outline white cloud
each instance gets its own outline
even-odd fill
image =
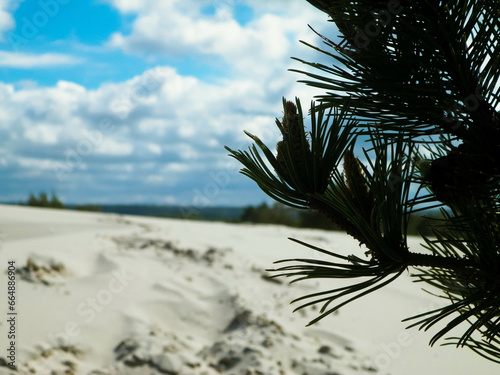
[[[38,82],[34,80],[26,79],[22,80],[21,80],[14,83],[16,88],[23,89],[33,89],[37,87],[38,86]]]
[[[0,136],[4,141],[5,158],[9,163],[4,169],[15,168],[29,171],[35,164],[15,164],[16,160],[35,155],[44,160],[44,178],[54,183],[64,183],[64,187],[90,191],[93,187],[121,182],[130,187],[153,183],[159,190],[156,196],[162,195],[161,188],[184,186],[178,201],[190,200],[191,189],[185,186],[204,186],[204,179],[210,178],[209,173],[229,161],[224,145],[234,148],[246,148],[251,142],[243,133],[244,128],[262,136],[265,142],[275,142],[277,132],[273,118],[281,116],[281,97],[261,89],[262,82],[245,80],[229,82],[225,85],[210,84],[191,77],[183,77],[170,67],[157,67],[124,82],[106,83],[93,90],[68,82],[61,81],[51,88],[42,86],[21,88],[11,84],[0,84]],[[156,177],[162,173],[169,176],[163,183]],[[110,193],[110,201],[121,199]],[[52,167],[47,170],[47,159]],[[239,180],[233,177],[232,184]]]
[[[15,22],[12,16],[12,12],[14,8],[18,6],[19,0],[0,0],[0,41],[5,41],[6,39],[4,35],[5,32],[14,28]]]
[[[165,178],[165,176],[159,175],[149,175],[146,177],[146,181],[151,184],[159,184],[164,182]]]
[[[50,160],[46,159],[34,158],[26,157],[22,157],[17,160],[17,162],[20,166],[35,170],[46,173],[46,171],[50,169]]]
[[[158,55],[172,57],[197,54],[219,58],[231,69],[234,76],[241,74],[248,76],[258,75],[272,77],[277,69],[283,69],[284,63],[287,63],[298,39],[305,35],[310,35],[307,26],[308,22],[313,24],[317,21],[323,21],[326,17],[304,1],[292,0],[279,0],[271,2],[248,2],[254,10],[254,18],[242,27],[236,20],[237,5],[245,2],[225,2],[191,0],[159,1],[147,1],[143,2],[111,0],[112,5],[122,13],[133,12],[137,15],[130,34],[114,33],[108,42],[108,46],[121,49],[130,54]],[[210,15],[203,14],[202,9],[208,5],[216,6],[215,14]]]
[[[4,67],[22,69],[44,68],[65,65],[73,65],[82,63],[83,60],[72,56],[56,53],[48,53],[40,54],[16,52],[0,51],[0,67]]]
[[[252,99],[251,94],[257,89],[258,83],[252,85],[245,81],[225,86],[211,85],[190,77],[182,77],[169,67],[157,67],[127,81],[116,83],[106,83],[93,91],[69,82],[61,81],[52,87],[16,87],[12,84],[0,84],[0,129],[11,142],[11,152],[28,149],[49,155],[56,160],[64,162],[67,150],[81,151],[82,158],[88,161],[93,157],[140,156],[136,153],[142,148],[145,152],[144,158],[153,158],[167,153],[173,160],[204,160],[208,163],[213,162],[214,148],[221,159],[225,157],[224,144],[232,143],[239,138],[244,128],[253,129],[268,122],[273,126],[273,110],[275,106],[259,100],[260,95]],[[267,112],[268,116],[255,116],[255,110]]]
[[[132,154],[134,150],[134,145],[130,142],[121,142],[117,141],[107,138],[105,138],[98,146],[96,149],[96,153],[101,155],[110,156],[128,156]]]
[[[136,12],[140,10],[142,6],[147,5],[147,4],[151,5],[151,1],[143,0],[110,0],[109,2],[111,3],[121,11],[125,13],[132,12]]]
[[[161,138],[165,136],[167,129],[168,131],[168,126],[167,122],[163,119],[159,118],[152,118],[148,117],[140,120],[138,122],[137,128],[140,133],[149,135],[151,137],[159,137]]]
[[[109,43],[115,47],[134,54],[144,53],[161,55],[195,53],[199,56],[215,56],[228,64],[228,76],[208,81],[192,76],[184,76],[170,66],[156,66],[122,82],[107,82],[93,90],[64,80],[49,88],[30,83],[0,84],[0,136],[4,141],[2,160],[4,170],[19,169],[28,173],[30,169],[43,166],[43,177],[48,187],[57,185],[87,193],[94,188],[101,201],[122,201],[127,189],[149,191],[144,197],[176,197],[178,202],[193,202],[194,189],[202,190],[216,172],[230,170],[226,167],[231,161],[223,147],[246,148],[251,142],[243,133],[244,129],[260,136],[271,147],[279,135],[273,119],[282,115],[281,96],[292,98],[297,94],[307,106],[313,90],[295,82],[299,77],[286,71],[290,64],[289,56],[300,55],[297,40],[307,35],[314,40],[306,25],[327,18],[298,1],[254,2],[255,18],[243,26],[234,21],[233,1],[226,1],[212,16],[202,15],[199,4],[211,4],[207,1],[153,1],[111,0],[122,13],[131,13],[137,16],[130,35],[116,34]],[[67,55],[56,54],[34,55],[0,52],[0,66],[37,67],[58,64],[75,64],[81,62]],[[240,189],[243,180],[250,186],[249,179],[236,177],[238,168],[231,168],[231,185],[226,188]],[[100,189],[109,186],[117,189],[117,180],[123,192],[111,192],[106,196]],[[32,159],[44,160],[41,164],[32,163]],[[53,165],[58,165],[59,176],[54,170]],[[216,198],[221,203],[224,198],[222,194]],[[146,190],[154,184],[154,191]],[[21,166],[16,160],[25,160]],[[63,192],[66,196],[77,193]],[[221,2],[211,1],[218,6]]]
[[[189,165],[185,163],[172,162],[174,163],[169,163],[161,168],[161,173],[184,172],[190,171],[189,170]]]
[[[58,140],[58,134],[61,130],[47,124],[37,124],[37,126],[30,127],[25,129],[24,136],[26,139],[34,143],[38,143],[48,145],[53,145],[57,144]]]
[[[153,154],[157,155],[161,155],[162,151],[162,147],[157,144],[153,143],[148,143],[146,146],[149,151]]]

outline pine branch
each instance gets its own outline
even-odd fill
[[[309,300],[297,308],[323,303],[320,315],[309,324],[315,323],[345,305],[392,282],[411,266],[418,271],[410,276],[441,290],[449,305],[408,319],[418,319],[413,325],[426,330],[438,324],[444,324],[431,340],[432,345],[457,327],[470,324],[461,337],[452,339],[460,346],[467,346],[489,360],[500,361],[500,154],[500,2],[487,0],[402,0],[396,3],[377,0],[307,0],[328,15],[341,33],[339,44],[313,30],[328,48],[305,44],[334,61],[334,65],[297,60],[313,68],[314,72],[296,71],[307,77],[303,82],[324,91],[310,108],[311,131],[305,127],[300,102],[283,101],[284,117],[275,121],[283,136],[274,153],[256,137],[247,133],[255,144],[247,152],[226,150],[244,165],[242,173],[250,177],[271,197],[290,206],[318,211],[365,247],[367,260],[354,254],[345,257],[294,239],[302,245],[331,256],[335,261],[329,262],[310,259],[291,259],[278,262],[295,262],[275,270],[278,276],[296,277],[295,281],[317,278],[354,279],[358,282],[298,298],[295,302]],[[427,221],[433,237],[422,236],[428,253],[410,252],[406,242],[410,214],[419,212],[425,207],[442,208],[443,220]],[[370,146],[362,151],[363,162],[353,153],[360,138],[366,139]]]
[[[476,271],[481,270],[481,266],[475,262],[467,259],[461,258],[444,257],[428,254],[414,253],[410,252],[408,257],[405,263],[407,266],[418,267],[425,267],[438,268],[450,270],[457,272],[465,273],[469,273],[471,269],[476,270]]]

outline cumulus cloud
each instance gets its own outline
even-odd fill
[[[245,5],[244,1],[221,1],[177,0],[168,2],[150,1],[110,0],[111,4],[123,13],[134,12],[136,17],[129,35],[121,32],[114,33],[108,42],[108,46],[121,49],[128,53],[141,53],[150,55],[174,57],[187,54],[216,57],[220,59],[220,64],[226,64],[236,75],[245,74],[250,76],[257,75],[272,76],[276,68],[283,68],[283,63],[288,61],[297,41],[308,34],[306,22],[314,23],[325,20],[325,16],[302,1],[286,0],[251,2],[247,4],[253,8],[254,17],[245,26],[236,21],[237,8]],[[210,6],[214,9],[208,15],[203,11]]]
[[[183,77],[170,67],[156,67],[126,81],[105,84],[93,90],[68,82],[61,81],[53,87],[34,87],[18,89],[13,84],[0,84],[0,115],[1,119],[0,136],[5,140],[2,158],[4,176],[9,171],[32,171],[50,186],[59,186],[58,191],[64,191],[78,181],[77,185],[90,191],[109,181],[122,181],[130,186],[163,188],[163,195],[171,195],[172,181],[185,188],[177,195],[181,201],[189,201],[195,187],[209,176],[207,172],[220,169],[228,159],[222,145],[241,146],[242,129],[254,129],[266,123],[269,128],[273,127],[275,113],[274,106],[261,102],[257,118],[245,101],[257,87],[244,82],[239,86],[237,81],[228,87],[205,83],[191,77]],[[120,195],[108,191],[110,201]],[[233,181],[238,181],[234,170]],[[163,199],[159,192],[157,199]]]
[[[4,149],[0,151],[0,168],[5,180],[14,179],[26,187],[28,181],[19,176],[37,175],[38,188],[58,190],[63,200],[77,202],[82,191],[101,202],[131,202],[142,199],[151,202],[183,203],[198,207],[204,204],[247,204],[264,197],[251,181],[237,173],[240,166],[227,156],[224,145],[234,148],[245,148],[252,142],[242,133],[245,128],[271,145],[280,138],[273,119],[282,115],[281,97],[299,96],[306,104],[314,91],[294,82],[298,77],[286,71],[290,61],[288,57],[299,54],[297,39],[312,38],[305,23],[324,22],[325,16],[312,11],[303,1],[252,2],[253,18],[244,24],[237,22],[237,6],[245,3],[238,1],[197,1],[109,0],[121,13],[136,15],[130,34],[115,33],[108,42],[108,46],[136,55],[172,56],[176,55],[214,56],[229,67],[226,75],[210,80],[180,74],[175,68],[160,64],[122,82],[107,82],[94,89],[61,80],[55,86],[45,87],[32,84],[0,84],[0,135],[4,141]],[[64,55],[48,54],[43,58],[22,54],[0,53],[0,66],[15,60],[24,64],[73,64],[81,62]],[[210,13],[203,10],[210,5],[214,6]],[[131,191],[141,191],[132,199]]]

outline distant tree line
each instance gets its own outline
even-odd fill
[[[277,203],[270,205],[263,203],[257,206],[248,206],[242,209],[241,214],[234,214],[232,209],[225,207],[212,207],[209,213],[188,218],[192,220],[219,220],[236,223],[240,222],[251,223],[283,225],[292,227],[331,230],[341,230],[336,225],[319,213],[309,210],[299,210]],[[49,196],[44,191],[37,195],[31,194],[26,202],[21,202],[20,205],[64,209],[74,209],[78,211],[105,212],[111,212],[123,214],[141,215],[161,217],[185,218],[178,214],[179,207],[143,206],[118,205],[106,207],[94,204],[78,205],[64,205],[54,192]],[[408,235],[416,235],[420,233],[430,234],[425,219],[416,215],[411,217],[408,229]],[[431,212],[427,217],[436,218],[443,217],[437,212]]]
[[[64,209],[64,204],[60,200],[55,193],[52,193],[50,199],[45,192],[42,192],[37,196],[31,193],[26,203],[26,205],[30,206],[39,207],[51,208]]]
[[[73,207],[78,211],[100,212],[102,212],[102,207],[99,205],[91,204],[88,204],[84,205],[77,205]]]
[[[25,202],[21,202],[18,204],[27,206],[38,207],[50,208],[63,209],[75,209],[79,211],[86,211],[101,212],[101,207],[97,205],[87,204],[89,205],[65,206],[59,198],[56,193],[52,192],[50,199],[48,194],[44,192],[40,192],[37,196],[32,193],[29,196],[28,200]]]
[[[270,206],[263,202],[260,206],[250,206],[246,207],[240,217],[239,221],[243,222],[284,225],[288,226],[297,227],[325,229],[336,230],[338,229],[335,224],[331,223],[319,214],[314,212],[294,209],[278,203],[276,203]]]
[[[258,206],[249,206],[244,209],[239,219],[239,222],[282,225],[294,227],[322,229],[329,230],[341,230],[337,226],[327,219],[320,213],[309,210],[302,210],[291,208],[279,203],[275,203],[271,205],[263,203]],[[408,230],[408,235],[417,235],[421,233],[431,234],[428,228],[427,220],[421,216],[413,215],[410,219]],[[430,211],[424,216],[428,219],[435,219],[442,218],[442,215],[437,211]]]

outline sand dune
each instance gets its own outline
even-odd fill
[[[466,349],[426,346],[431,334],[406,329],[402,319],[435,306],[436,302],[406,278],[341,310],[313,327],[304,327],[318,312],[313,309],[292,313],[291,300],[308,292],[337,286],[334,282],[288,284],[287,280],[269,280],[265,268],[273,268],[272,261],[292,257],[323,257],[286,239],[291,236],[345,254],[362,254],[362,250],[346,235],[315,230],[304,230],[275,226],[234,225],[214,222],[198,222],[41,209],[0,205],[1,266],[0,283],[6,292],[8,260],[14,260],[17,269],[15,342],[17,373],[5,366],[9,345],[8,305],[5,301],[1,309],[0,374],[206,374],[277,375],[281,374],[338,375],[361,374],[443,374],[468,375],[474,373],[485,375],[498,373],[498,367]]]

